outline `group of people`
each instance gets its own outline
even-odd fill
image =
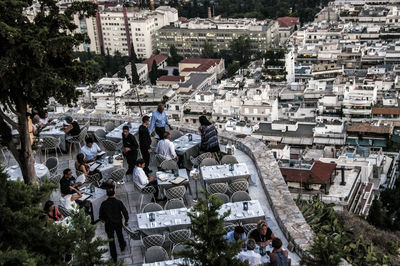
[[[282,242],[279,238],[275,237],[273,233],[265,220],[260,220],[257,224],[257,228],[250,232],[247,238],[247,243],[243,244],[247,247],[247,251],[243,251],[241,254],[243,258],[249,259],[251,265],[261,264],[261,255],[254,252],[256,245],[263,247],[267,246],[271,244],[274,251],[268,253],[270,259],[271,265],[285,266],[289,265],[288,254],[287,250],[282,250]],[[237,241],[246,241],[246,236],[244,228],[241,226],[236,226],[233,231],[227,233],[225,237],[229,243]]]

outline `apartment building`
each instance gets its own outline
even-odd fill
[[[249,49],[253,52],[266,52],[269,48],[274,47],[279,44],[279,26],[277,21],[269,20],[260,20],[243,18],[239,19],[231,19],[217,17],[209,19],[197,18],[176,22],[172,25],[163,27],[158,31],[157,42],[157,47],[163,54],[168,55],[169,49],[172,44],[177,48],[178,53],[186,57],[200,57],[205,41],[209,42],[213,44],[216,51],[227,50],[230,42],[234,39],[240,36],[244,36],[249,38],[251,43]]]

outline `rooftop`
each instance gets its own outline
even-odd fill
[[[324,163],[319,161],[315,161],[310,169],[294,168],[288,168],[280,167],[280,170],[286,182],[295,182],[313,184],[328,184],[332,174],[335,170],[337,164],[331,163]]]

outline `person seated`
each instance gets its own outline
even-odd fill
[[[147,186],[152,186],[155,188],[156,192],[155,191],[154,196],[157,200],[158,194],[158,185],[157,181],[155,177],[148,177],[144,171],[145,165],[144,159],[140,159],[136,161],[136,167],[134,168],[133,175],[133,180],[139,187],[143,188]]]
[[[56,206],[55,208],[54,202],[50,200],[48,200],[45,204],[43,210],[44,208],[45,215],[47,216],[48,220],[55,221],[60,221],[64,219],[63,215],[60,212]]]
[[[273,238],[272,243],[273,250],[272,253],[269,254],[270,258],[270,265],[273,266],[277,265],[282,266],[287,266],[289,265],[288,252],[287,250],[283,250],[282,247],[282,241],[278,238]]]
[[[100,148],[94,141],[91,137],[89,137],[85,139],[86,145],[82,147],[80,152],[83,154],[84,154],[85,160],[87,162],[92,162],[96,160],[97,158],[97,154],[101,152],[101,150]]]
[[[164,134],[164,138],[158,142],[156,149],[156,153],[160,155],[166,160],[172,160],[172,159],[176,160],[179,158],[178,157],[175,151],[175,146],[173,142],[171,142],[171,135],[169,132],[165,132]]]
[[[247,251],[241,251],[238,256],[239,256],[240,259],[244,261],[248,261],[250,265],[258,265],[262,264],[262,259],[261,255],[253,250],[256,248],[256,241],[255,243],[254,239],[249,239],[247,242]]]
[[[267,222],[264,220],[260,220],[257,224],[257,229],[252,231],[249,236],[249,239],[254,239],[258,246],[267,246],[274,237],[274,235],[271,230],[268,226]]]
[[[83,184],[81,183],[83,182],[76,182],[76,178],[74,177],[73,177],[71,169],[68,168],[63,171],[63,176],[60,181],[60,187],[61,195],[63,196],[75,193],[76,191],[76,189],[75,188]]]
[[[40,132],[43,128],[44,127],[40,125],[40,117],[37,115],[35,115],[32,119],[32,132],[34,136],[38,136]]]
[[[81,130],[78,123],[71,118],[73,117],[67,116],[65,119],[68,125],[65,129],[64,131],[66,134],[65,140],[66,142],[66,149],[67,151],[70,149],[70,145],[69,140],[75,136],[77,136],[80,134]]]
[[[81,192],[79,190],[72,186],[69,187],[69,189],[75,194],[69,194],[65,195],[60,198],[60,203],[65,209],[75,211],[73,210],[77,210],[78,206],[76,200],[80,199],[82,196]]]
[[[228,232],[226,236],[224,237],[228,240],[228,244],[229,243],[237,241],[244,240],[246,239],[246,235],[243,227],[241,226],[236,226],[233,231]]]
[[[46,109],[40,117],[40,119],[39,123],[43,128],[49,125],[50,125],[48,114],[48,112]]]
[[[77,156],[77,161],[75,163],[75,168],[76,170],[81,172],[86,175],[89,175],[90,169],[90,165],[86,163],[85,159],[84,159],[85,157],[83,153],[79,153]]]

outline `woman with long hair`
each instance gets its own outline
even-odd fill
[[[200,125],[201,125],[199,129],[201,136],[201,150],[205,152],[209,152],[213,153],[220,152],[217,129],[215,127],[205,116],[200,116],[199,119]]]
[[[50,220],[55,221],[59,221],[64,219],[63,215],[61,214],[57,207],[55,207],[54,202],[50,200],[48,200],[45,204],[43,209],[49,221]]]

